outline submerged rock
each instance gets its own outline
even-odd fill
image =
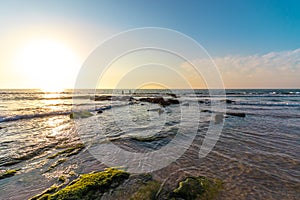
[[[153,180],[152,176],[151,175],[146,173],[147,174],[136,174],[130,175],[130,177],[126,180],[112,192],[108,192],[103,195],[101,199],[102,200],[142,200],[161,199],[156,197],[156,196],[159,191],[161,184],[161,182]]]
[[[61,158],[59,159],[53,164],[48,168],[49,169],[45,171],[48,172],[56,167],[61,164],[67,161],[67,159],[65,158]]]
[[[189,177],[179,183],[178,187],[171,192],[169,198],[174,200],[178,199],[193,200],[202,199],[211,200],[215,199],[218,195],[219,192],[222,188],[223,183],[219,180],[217,179],[211,180],[205,177],[202,176],[198,177]]]
[[[79,144],[75,144],[75,145],[63,150],[56,153],[48,157],[48,159],[53,159],[63,154],[67,157],[69,157],[73,155],[75,155],[79,153],[84,149],[85,145],[81,143],[77,143]]]
[[[141,186],[130,198],[130,200],[151,200],[158,199],[157,196],[158,193],[161,185],[161,183],[157,181],[151,180]]]
[[[17,164],[23,161],[28,160],[39,155],[40,155],[46,151],[54,147],[59,143],[57,142],[53,143],[47,144],[45,146],[41,146],[41,147],[34,149],[30,152],[28,153],[15,158],[11,158],[8,162],[2,163],[1,162],[0,166],[9,166]]]

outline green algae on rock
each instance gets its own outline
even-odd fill
[[[77,179],[68,184],[65,188],[57,191],[57,187],[54,191],[45,193],[45,192],[41,195],[36,196],[39,198],[33,197],[32,200],[45,200],[43,199],[52,200],[71,200],[94,199],[101,199],[102,194],[118,186],[129,177],[129,173],[125,172],[125,171],[112,168],[109,168],[104,171],[100,172],[86,174],[82,175]]]
[[[42,193],[35,196],[29,199],[30,200],[47,200],[52,198],[50,198],[51,196],[50,194],[55,192],[60,188],[58,187],[61,187],[56,184],[55,184],[53,185],[49,188],[42,192]]]
[[[58,179],[58,181],[63,183],[66,182],[67,178],[65,176],[61,175]]]
[[[142,200],[171,199],[172,200],[197,200],[199,199],[212,200],[217,198],[219,192],[222,188],[223,183],[218,179],[209,179],[205,177],[188,177],[177,184],[179,186],[173,190],[170,188],[163,186],[161,182],[153,179],[151,174],[135,174],[131,175],[125,171],[114,168],[109,168],[104,171],[80,175],[80,177],[70,182],[63,176],[59,177],[58,181],[62,184],[59,185],[55,184],[44,192],[30,199],[33,200],[92,200],[103,199]]]
[[[17,170],[7,170],[3,173],[0,173],[0,180],[6,178],[14,176],[17,172]]]
[[[173,199],[182,199],[195,200],[199,199],[212,200],[216,198],[219,192],[222,188],[223,182],[218,179],[214,179],[212,180],[202,176],[198,177],[189,177],[187,178],[183,181],[179,182],[179,186],[171,193],[170,194],[170,198]]]

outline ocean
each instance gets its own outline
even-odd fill
[[[184,177],[203,175],[209,177],[221,179],[224,183],[224,188],[218,199],[300,199],[300,89],[235,89],[226,90],[226,96],[210,96],[208,90],[95,90],[82,90],[74,95],[72,90],[66,90],[62,92],[44,92],[40,90],[2,90],[0,92],[0,171],[11,169],[17,169],[17,175],[0,180],[0,199],[27,199],[41,192],[55,183],[58,177],[65,174],[75,173],[79,174],[102,170],[111,164],[118,164],[133,171],[151,170],[154,178],[171,185]],[[204,157],[199,157],[199,152],[210,126],[217,123],[212,116],[221,111],[212,108],[213,102],[225,102],[226,111],[222,113],[220,134],[216,139],[211,151]],[[127,155],[152,155],[151,152],[159,152],[165,162],[157,159],[151,159],[152,166],[135,168],[135,157],[119,158],[121,151],[136,153]],[[157,104],[138,100],[142,98],[154,98],[162,97],[166,99],[179,99],[179,104],[175,103],[164,107]],[[184,151],[178,157],[169,152],[164,155],[164,147],[172,143],[176,138],[176,134],[180,135],[179,143],[167,150],[175,151],[184,147]],[[78,144],[83,144],[85,148],[79,148],[77,152],[70,154],[57,155],[50,159],[54,154]],[[115,144],[120,151],[110,151],[109,148],[101,148],[109,142]],[[78,113],[70,118],[72,112]],[[56,161],[65,158],[60,163]]]

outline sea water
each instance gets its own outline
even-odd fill
[[[17,169],[18,173],[12,177],[0,180],[0,199],[26,199],[39,193],[55,183],[60,175],[69,173],[73,171],[79,174],[103,169],[108,166],[88,150],[110,141],[122,149],[129,152],[142,153],[156,151],[169,144],[175,136],[180,126],[190,126],[181,122],[184,109],[192,109],[200,111],[190,118],[200,117],[196,136],[185,153],[165,167],[151,172],[155,178],[168,183],[176,182],[184,177],[192,175],[202,175],[223,180],[224,188],[220,195],[219,199],[300,199],[300,90],[294,89],[279,89],[261,90],[254,89],[250,90],[226,90],[226,96],[210,96],[208,90],[141,90],[137,91],[131,90],[84,90],[74,95],[72,90],[67,90],[63,92],[45,92],[38,90],[0,90],[0,170]],[[226,105],[226,113],[244,113],[246,117],[224,115],[224,123],[221,134],[213,149],[203,158],[199,158],[199,150],[204,139],[214,112],[210,105],[213,100],[223,101],[226,97],[229,100]],[[164,107],[146,102],[130,102],[117,98],[110,100],[94,101],[95,95],[131,96],[137,99],[144,97],[155,97],[174,98],[168,93],[175,93],[181,103]],[[66,161],[52,170],[47,169],[58,160],[47,157],[71,145],[82,143],[87,147],[78,154],[68,157]],[[70,113],[79,110],[85,110],[91,113],[91,117],[79,119],[70,119]],[[188,127],[180,127],[184,134],[190,135]],[[106,155],[113,152],[101,152]],[[192,107],[197,104],[197,109]]]

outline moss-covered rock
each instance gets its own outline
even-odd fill
[[[66,182],[67,178],[65,176],[61,175],[58,179],[58,181],[63,183]]]
[[[113,168],[109,168],[104,171],[95,173],[91,173],[82,175],[77,179],[73,181],[63,189],[57,190],[57,188],[51,192],[47,191],[47,192],[37,196],[38,198],[35,197],[31,199],[40,200],[44,199],[51,200],[86,200],[101,199],[102,194],[116,187],[129,177],[129,173]]]
[[[174,199],[197,200],[198,199],[212,200],[216,198],[219,192],[222,188],[223,183],[219,179],[215,179],[211,180],[205,177],[201,176],[199,177],[189,177],[184,180],[180,182],[178,188],[177,188],[170,193],[170,199]]]
[[[49,188],[42,192],[42,193],[35,196],[29,199],[30,200],[45,200],[50,199],[51,195],[49,194],[56,192],[59,188],[60,187],[56,184],[53,185]]]
[[[17,170],[6,170],[5,172],[1,173],[0,174],[0,180],[6,178],[14,176],[17,172]]]
[[[218,179],[209,179],[205,177],[189,177],[178,183],[178,187],[173,190],[168,187],[166,187],[160,182],[152,178],[151,174],[136,174],[130,175],[125,171],[114,168],[109,168],[104,171],[100,172],[85,174],[82,175],[78,178],[69,183],[69,179],[63,176],[59,177],[58,181],[61,185],[55,184],[44,192],[32,198],[31,200],[92,200],[103,199],[126,200],[153,200],[160,199],[183,200],[195,200],[199,199],[210,200],[216,199],[220,190],[222,189],[222,182]]]

